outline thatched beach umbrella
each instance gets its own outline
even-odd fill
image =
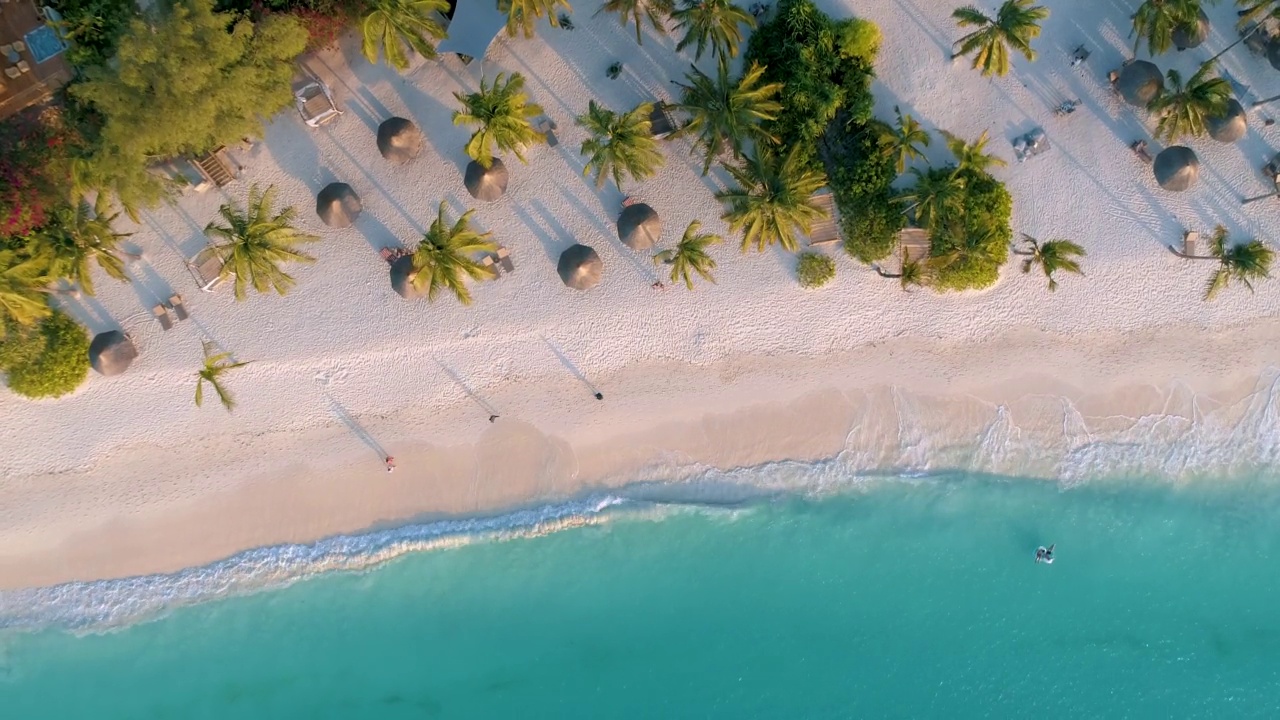
[[[331,227],[342,228],[349,227],[359,215],[362,209],[361,199],[349,185],[335,182],[328,185],[317,195],[316,206],[316,213],[325,224]]]
[[[1197,156],[1190,148],[1183,146],[1172,146],[1164,150],[1157,155],[1153,164],[1153,171],[1156,179],[1161,188],[1170,191],[1179,192],[1187,190],[1194,185],[1198,177],[1199,164]]]
[[[1186,27],[1180,27],[1174,30],[1172,37],[1175,48],[1179,51],[1198,47],[1208,38],[1210,26],[1209,20],[1203,11],[1199,11],[1196,24]]]
[[[1245,111],[1241,104],[1236,99],[1229,99],[1224,115],[1207,118],[1207,125],[1210,136],[1214,139],[1226,143],[1237,142],[1247,134],[1247,119]]]
[[[418,299],[425,295],[412,284],[413,268],[413,260],[412,255],[404,255],[394,260],[390,267],[390,279],[393,290],[402,297],[406,299]]]
[[[1116,81],[1116,89],[1124,100],[1132,105],[1145,107],[1163,92],[1164,84],[1164,79],[1158,67],[1152,63],[1146,61],[1138,60],[1130,63],[1123,67]]]
[[[474,160],[468,163],[464,175],[464,185],[472,197],[485,202],[494,202],[503,196],[507,188],[509,180],[509,174],[502,161],[494,157],[489,168],[484,167]]]
[[[423,142],[421,131],[409,120],[398,117],[394,117],[385,121],[379,126],[377,134],[377,143],[379,150],[385,159],[395,164],[401,164],[417,157],[421,150]]]
[[[557,270],[562,280],[568,287],[579,290],[587,290],[592,288],[600,282],[603,270],[603,264],[597,253],[590,247],[579,244],[575,244],[563,252],[559,259]]]
[[[653,247],[660,238],[662,227],[661,221],[658,215],[651,206],[643,203],[635,203],[624,208],[617,221],[617,228],[619,239],[631,250],[643,250]]]
[[[113,376],[123,373],[138,355],[137,349],[129,338],[122,332],[113,330],[96,335],[89,346],[88,354],[92,369],[105,376]]]

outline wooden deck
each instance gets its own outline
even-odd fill
[[[0,53],[0,119],[7,118],[32,105],[44,101],[72,78],[72,69],[65,59],[65,51],[38,63],[28,47],[19,50],[13,49],[18,61]],[[0,3],[0,46],[12,46],[16,43],[26,44],[26,34],[46,24],[32,0],[10,0]],[[19,67],[19,63],[26,63],[28,72],[19,72],[17,77],[10,77],[6,70]]]
[[[834,195],[829,191],[821,191],[812,197],[813,204],[825,213],[825,218],[813,223],[809,236],[808,247],[822,246],[836,243],[840,241],[838,221],[834,200]]]
[[[931,256],[931,240],[927,231],[920,228],[906,228],[898,232],[899,262],[905,256],[916,262],[923,262]]]

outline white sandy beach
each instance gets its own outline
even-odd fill
[[[734,240],[714,249],[717,284],[655,292],[653,263],[619,244],[613,225],[623,195],[582,177],[581,132],[572,122],[592,97],[618,110],[672,94],[690,59],[674,54],[675,39],[647,35],[643,47],[612,17],[578,6],[574,32],[542,27],[534,40],[498,38],[483,63],[483,73],[522,72],[530,94],[559,123],[560,146],[534,148],[525,167],[510,158],[511,190],[492,206],[474,202],[461,184],[466,129],[452,126],[453,91],[475,89],[481,68],[450,57],[417,65],[404,75],[360,60],[356,42],[307,62],[330,83],[347,114],[319,131],[307,128],[292,111],[276,117],[235,183],[144,214],[132,240],[146,252],[128,285],[98,278],[98,296],[67,301],[67,308],[94,333],[124,327],[142,353],[125,375],[93,376],[74,395],[40,403],[0,394],[0,589],[176,570],[261,545],[299,542],[427,515],[479,513],[636,480],[681,479],[774,461],[840,458],[840,470],[964,468],[1085,480],[1104,474],[1162,474],[1181,478],[1280,461],[1274,364],[1280,347],[1280,281],[1263,282],[1255,295],[1234,286],[1211,304],[1200,299],[1213,265],[1178,259],[1165,249],[1187,230],[1228,226],[1234,238],[1273,239],[1280,202],[1239,203],[1267,190],[1259,168],[1280,148],[1280,129],[1262,124],[1280,105],[1252,110],[1249,136],[1234,146],[1192,139],[1202,164],[1199,186],[1180,194],[1163,192],[1127,145],[1149,135],[1146,115],[1114,98],[1105,77],[1131,53],[1127,4],[1088,0],[1052,0],[1034,65],[1018,58],[1008,78],[989,80],[949,56],[953,4],[921,0],[818,1],[833,16],[860,15],[879,24],[884,35],[875,89],[881,118],[898,105],[925,124],[971,138],[986,130],[1010,167],[994,171],[1014,196],[1014,233],[1072,238],[1087,247],[1086,277],[1065,276],[1056,294],[1010,262],[993,290],[963,294],[905,293],[835,248],[837,279],[817,292],[800,289],[788,253],[740,254]],[[252,182],[277,185],[282,203],[297,204],[305,228],[325,238],[310,248],[318,263],[290,268],[299,285],[288,297],[255,296],[236,304],[228,287],[201,294],[182,263],[205,243],[201,230],[228,196],[241,204]],[[442,199],[457,213],[475,206],[478,225],[512,250],[516,274],[474,287],[475,303],[405,301],[392,292],[378,248],[416,242]],[[725,177],[702,178],[684,140],[666,145],[667,165],[657,178],[627,190],[662,214],[666,248],[693,218],[727,236],[713,192]],[[204,338],[252,363],[227,381],[240,403],[235,413],[191,403]],[[384,162],[373,141],[377,124],[393,114],[413,119],[428,138],[421,157],[402,167]],[[363,198],[365,211],[352,229],[326,229],[313,214],[315,192],[332,180],[350,183]],[[564,287],[555,273],[556,257],[575,241],[594,246],[607,266],[602,285],[584,294]],[[1280,73],[1238,45],[1221,62],[1251,92],[1241,103],[1280,94]],[[1233,5],[1208,8],[1213,34],[1201,48],[1154,59],[1187,72],[1235,39]],[[148,316],[150,306],[176,292],[183,295],[193,318],[164,333]],[[1055,149],[1014,164],[1009,139],[1043,125]],[[1084,67],[1069,67],[1070,52],[1083,42],[1093,50]],[[1054,117],[1052,107],[1078,97],[1084,105],[1071,116]],[[622,79],[608,80],[604,70],[616,58],[625,63]],[[383,451],[398,458],[394,475],[383,471]],[[946,149],[936,141],[929,159],[945,163]],[[1135,439],[1162,452],[1137,455]]]

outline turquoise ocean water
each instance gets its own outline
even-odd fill
[[[1262,478],[1188,483],[1107,481],[1067,488],[1045,481],[940,474],[926,478],[869,480],[824,496],[776,495],[732,507],[596,501],[496,519],[489,525],[446,524],[257,553],[181,576],[0,595],[0,717],[8,719],[279,718],[1033,718],[1280,718],[1280,575],[1273,564],[1280,550],[1280,480]],[[281,578],[279,567],[348,568],[374,558],[393,557],[367,570],[316,573],[286,586],[199,603],[204,594]],[[1031,562],[1040,542],[1057,542],[1057,561],[1051,568]],[[561,517],[556,532],[494,532]]]

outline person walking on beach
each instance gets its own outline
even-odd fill
[[[393,472],[396,466],[394,457],[390,456],[387,456],[384,461],[386,467],[386,471],[389,473]]]

